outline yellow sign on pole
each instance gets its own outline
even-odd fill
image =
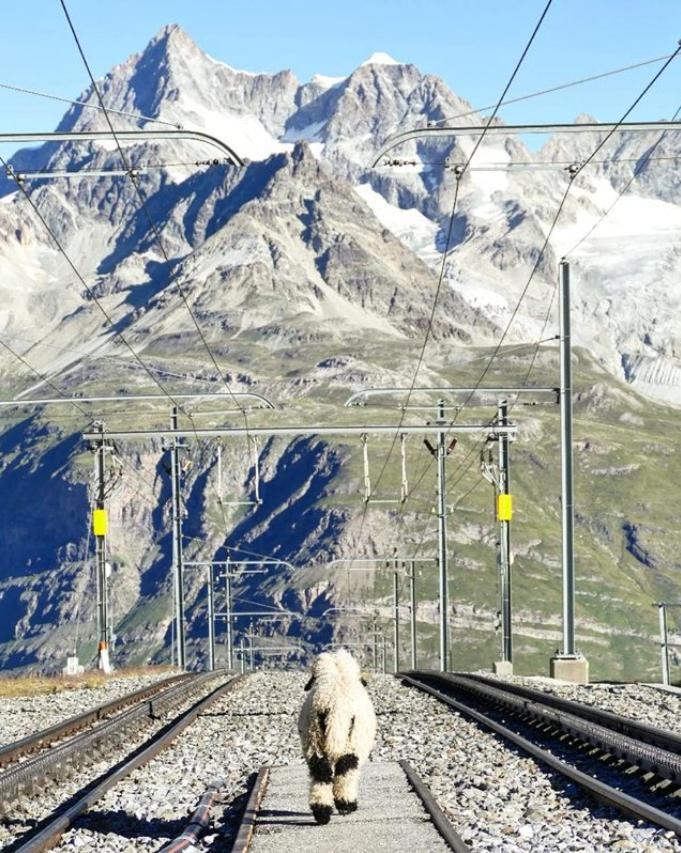
[[[108,514],[106,509],[95,509],[93,512],[92,523],[94,536],[106,536],[108,532]]]
[[[511,494],[498,494],[497,511],[498,521],[511,521],[513,512],[513,500]]]

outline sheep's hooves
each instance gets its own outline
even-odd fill
[[[319,804],[312,804],[311,809],[315,820],[318,824],[323,825],[328,824],[331,818],[332,812],[331,806]]]
[[[335,800],[335,805],[337,810],[340,815],[348,815],[357,810],[358,806],[357,801],[350,801],[339,799]]]

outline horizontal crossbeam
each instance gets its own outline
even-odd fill
[[[420,425],[380,425],[374,424],[323,426],[290,426],[205,428],[169,430],[131,430],[83,433],[84,440],[101,440],[102,436],[116,440],[128,440],[150,438],[170,439],[175,438],[209,438],[251,436],[257,435],[272,436],[301,436],[332,435],[343,436],[373,434],[394,434],[397,430],[400,433],[425,435],[445,432],[455,434],[473,434],[486,433],[492,435],[516,435],[517,429],[516,425],[464,424],[448,422]]]

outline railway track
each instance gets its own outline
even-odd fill
[[[178,679],[154,695],[146,698],[114,717],[8,769],[0,777],[0,791],[5,815],[9,817],[12,802],[23,795],[40,795],[46,787],[86,771],[87,765],[110,754],[125,752],[123,760],[113,758],[115,763],[95,779],[86,778],[74,794],[61,802],[34,827],[2,848],[7,850],[38,851],[51,849],[79,816],[89,809],[103,794],[131,772],[149,761],[162,751],[216,699],[235,686],[241,679],[230,673],[210,672]],[[157,723],[170,713],[176,715],[140,745],[125,749],[125,743],[150,724]],[[178,706],[187,704],[194,694],[209,687],[210,682],[218,678],[221,683],[202,698],[177,713]]]
[[[587,791],[600,801],[614,807],[624,814],[674,832],[681,837],[681,801],[678,796],[681,784],[681,739],[679,735],[579,703],[528,688],[478,676],[442,673],[431,671],[414,671],[397,674],[404,683],[428,693],[511,742],[522,750]]]
[[[0,769],[28,755],[33,754],[112,715],[131,705],[149,698],[170,686],[189,679],[192,675],[185,673],[166,678],[73,716],[4,746],[0,747]]]
[[[317,826],[307,804],[308,768],[300,764],[277,767],[263,766],[256,775],[230,853],[277,853],[294,850],[298,853],[336,853],[340,850],[393,850],[410,849],[435,853],[448,850],[458,853],[470,853],[470,849],[455,830],[426,785],[407,761],[386,763],[370,762],[362,768],[369,796],[360,797],[360,807],[349,816],[334,817],[329,825]],[[174,853],[185,847],[168,845],[164,850]]]

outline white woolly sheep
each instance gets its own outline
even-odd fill
[[[304,754],[310,773],[310,786],[309,805],[317,823],[326,824],[330,820],[334,804],[339,814],[346,815],[357,809],[357,797],[361,765],[366,761],[373,746],[376,733],[376,720],[375,713],[357,662],[348,651],[341,649],[334,653],[325,652],[318,656],[312,667],[312,675],[305,688],[309,693],[302,706],[298,724]]]

